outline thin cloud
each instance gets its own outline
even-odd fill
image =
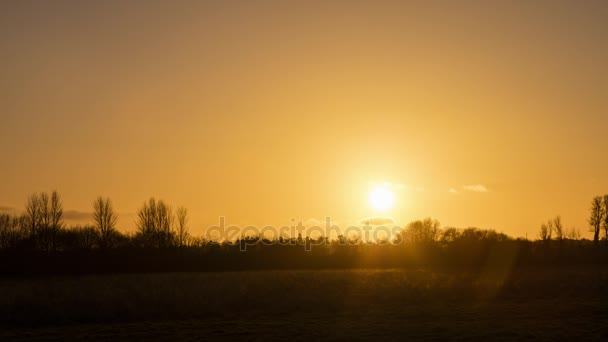
[[[0,212],[12,212],[16,210],[16,208],[8,206],[0,206]]]
[[[89,221],[93,218],[93,213],[89,212],[84,212],[73,210],[69,210],[64,212],[63,216],[65,220],[82,222],[83,221]]]
[[[395,224],[395,220],[391,217],[368,217],[363,219],[359,222],[362,224],[376,226],[382,225]]]
[[[448,192],[453,194],[457,194],[459,193],[458,190],[457,190],[454,188],[450,188],[448,191]]]
[[[473,185],[464,185],[463,184],[462,189],[466,191],[477,192],[488,192],[488,190],[484,185],[480,184],[477,184]]]

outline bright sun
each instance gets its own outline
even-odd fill
[[[393,192],[389,189],[385,187],[377,186],[371,190],[369,196],[369,200],[370,206],[374,209],[384,211],[392,208],[394,201],[394,196]]]

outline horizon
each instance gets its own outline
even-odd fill
[[[542,240],[540,227],[555,218],[550,218],[539,224],[536,230],[529,235],[514,235],[497,228],[489,227],[481,227],[470,225],[459,226],[445,225],[432,216],[413,218],[409,221],[403,222],[396,221],[393,217],[380,215],[365,217],[348,221],[344,220],[335,220],[331,217],[302,219],[294,217],[281,221],[259,225],[248,223],[237,223],[224,216],[219,216],[216,221],[197,227],[190,224],[191,213],[188,209],[188,221],[187,228],[192,237],[204,238],[210,241],[233,241],[246,236],[259,236],[249,234],[241,235],[249,228],[254,228],[260,233],[271,233],[268,237],[273,240],[280,236],[290,238],[298,237],[298,231],[304,237],[318,238],[317,234],[310,235],[310,230],[318,234],[317,226],[324,232],[320,235],[333,240],[350,229],[356,228],[356,236],[364,242],[377,242],[383,239],[375,236],[379,228],[382,228],[381,233],[390,230],[389,241],[399,235],[399,231],[405,231],[410,224],[428,219],[437,221],[441,230],[454,228],[462,230],[469,229],[478,229],[484,231],[494,231],[515,239]],[[95,211],[88,212],[66,209],[62,213],[62,221],[66,228],[86,226],[94,228],[97,224],[94,217]],[[116,229],[120,233],[134,234],[139,232],[138,223],[138,212],[142,209],[141,205],[136,212],[130,213],[115,212],[117,218]],[[575,231],[581,239],[593,239],[593,231],[589,229],[582,229],[573,225],[565,225],[565,234]],[[229,227],[238,227],[241,232],[230,239],[218,238],[213,234],[217,232],[219,226],[222,232]],[[0,206],[0,213],[19,216],[27,214],[24,209]],[[176,207],[169,205],[174,216]],[[289,228],[289,234],[285,235],[283,228]],[[303,226],[297,231],[296,226]],[[370,239],[369,234],[375,237]]]

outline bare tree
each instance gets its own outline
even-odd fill
[[[460,237],[461,233],[458,229],[453,227],[448,227],[450,228],[445,228],[441,234],[440,241],[445,245],[452,243],[458,239]]]
[[[556,240],[560,241],[564,239],[564,232],[563,225],[561,219],[561,215],[560,217],[559,215],[555,217],[553,221],[553,228],[555,232],[556,236]]]
[[[159,241],[161,246],[169,246],[173,243],[172,229],[174,222],[174,216],[171,207],[163,202],[162,200],[159,200],[157,204],[157,225]]]
[[[8,215],[10,214],[0,212],[0,249],[5,249],[16,248],[19,244],[21,242],[27,238],[29,233],[29,223],[27,220],[25,215]]]
[[[58,232],[63,228],[63,211],[62,202],[57,191],[53,191],[50,196],[45,192],[32,194],[28,199],[26,203],[26,218],[30,231],[32,237],[38,245],[38,247],[48,252],[56,250],[57,245],[56,241]]]
[[[567,232],[567,236],[569,239],[576,240],[580,239],[581,234],[579,229],[575,228],[577,227],[572,227],[568,233]]]
[[[177,230],[176,234],[177,244],[180,248],[181,247],[188,244],[188,227],[187,227],[189,220],[188,214],[188,210],[184,207],[180,207],[176,210],[177,226]]]
[[[114,211],[110,197],[104,199],[104,198],[100,196],[93,202],[94,210],[93,216],[95,223],[95,227],[100,235],[100,245],[103,249],[109,247],[111,243],[111,239],[114,234],[118,216]]]
[[[49,214],[50,222],[50,226],[54,233],[55,232],[63,228],[63,204],[56,190],[51,193],[50,204]]]
[[[401,234],[404,241],[412,243],[431,243],[437,241],[439,237],[440,233],[440,225],[439,221],[429,218],[425,218],[427,219],[414,221],[407,225],[406,229],[402,230]]]
[[[590,213],[589,223],[594,233],[594,243],[597,243],[599,239],[600,228],[604,217],[604,209],[602,203],[602,199],[599,195],[593,198]]]
[[[548,223],[543,223],[541,226],[539,234],[540,239],[544,241],[547,241],[551,239],[551,237],[552,223],[550,222]]]
[[[46,249],[48,251],[55,251],[57,248],[57,236],[59,232],[63,227],[63,209],[62,202],[57,192],[58,191],[53,191],[50,196],[46,193],[41,193],[41,199],[43,212],[42,216],[43,220],[43,226],[45,231]]]
[[[58,191],[53,191],[50,196],[46,193],[41,193],[42,213],[45,242],[47,252],[54,251],[57,249],[57,239],[59,231],[63,228],[63,209],[62,202],[57,192]]]
[[[39,206],[41,225],[41,230],[46,234],[49,229],[51,220],[50,209],[50,200],[48,194],[42,191],[39,195],[40,208]]]
[[[144,246],[165,247],[170,246],[173,241],[173,234],[172,229],[174,222],[174,216],[171,207],[163,202],[162,200],[156,201],[155,198],[150,198],[148,202],[144,204],[142,208],[138,210],[138,216],[137,227]]]
[[[30,234],[33,238],[38,234],[41,224],[41,212],[40,207],[41,205],[39,195],[36,193],[34,193],[28,197],[25,207],[25,213],[28,223]]]

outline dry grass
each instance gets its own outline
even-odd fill
[[[280,337],[293,339],[316,338],[397,338],[403,336],[423,338],[552,338],[582,335],[596,339],[607,332],[600,322],[608,317],[607,297],[603,292],[608,282],[608,271],[569,269],[565,270],[530,270],[476,275],[416,270],[277,271],[249,272],[116,275],[5,280],[0,282],[2,297],[0,316],[5,328],[0,337],[19,338],[63,338],[73,336],[89,339],[140,338],[166,339],[202,337],[224,339],[243,337]]]

